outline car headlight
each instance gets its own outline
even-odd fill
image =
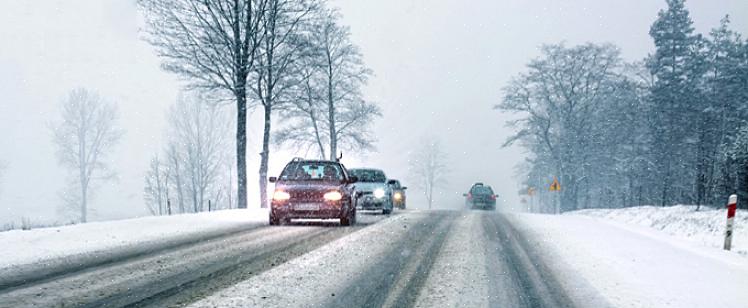
[[[383,198],[385,196],[385,192],[384,190],[380,188],[381,189],[376,189],[373,193],[373,195],[377,198]]]
[[[280,190],[276,190],[273,195],[273,200],[278,201],[285,201],[290,199],[290,194],[287,192]]]
[[[336,191],[331,191],[324,194],[324,199],[328,201],[338,201],[342,199],[342,195],[340,192]]]
[[[401,200],[402,198],[402,194],[400,192],[396,192],[394,195],[394,199],[397,200]]]

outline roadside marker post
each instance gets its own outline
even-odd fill
[[[737,205],[737,195],[734,194],[729,197],[727,208],[727,224],[726,228],[724,246],[724,250],[731,250],[731,245],[733,234],[734,217],[735,217]]]

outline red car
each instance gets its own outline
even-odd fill
[[[275,190],[273,194],[269,220],[271,225],[278,225],[290,222],[291,219],[311,218],[316,219],[340,219],[341,226],[355,224],[356,214],[353,190],[350,184],[355,183],[357,178],[349,175],[345,167],[340,162],[323,160],[306,160],[297,158],[288,163],[281,173],[280,177],[270,177],[269,181],[275,183]]]

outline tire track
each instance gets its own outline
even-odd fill
[[[459,214],[458,212],[435,212],[415,227],[411,228],[402,240],[394,244],[385,257],[372,264],[343,290],[338,293],[345,296],[338,296],[326,302],[323,306],[330,307],[408,307],[413,305],[428,276],[430,270],[454,221]]]
[[[489,296],[489,307],[571,307],[575,306],[552,273],[546,263],[528,246],[527,242],[517,230],[512,227],[510,223],[503,215],[487,214],[482,217],[487,243],[486,264],[489,275],[489,291],[493,296]]]

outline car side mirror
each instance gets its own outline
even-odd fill
[[[348,181],[349,184],[355,183],[359,181],[358,177],[356,176],[349,176]]]
[[[269,182],[273,183],[277,182],[277,177],[269,177]]]
[[[464,196],[462,197],[467,197],[467,194],[465,193],[461,194]]]
[[[400,188],[403,190],[407,190],[407,188],[408,187],[404,186]]]

